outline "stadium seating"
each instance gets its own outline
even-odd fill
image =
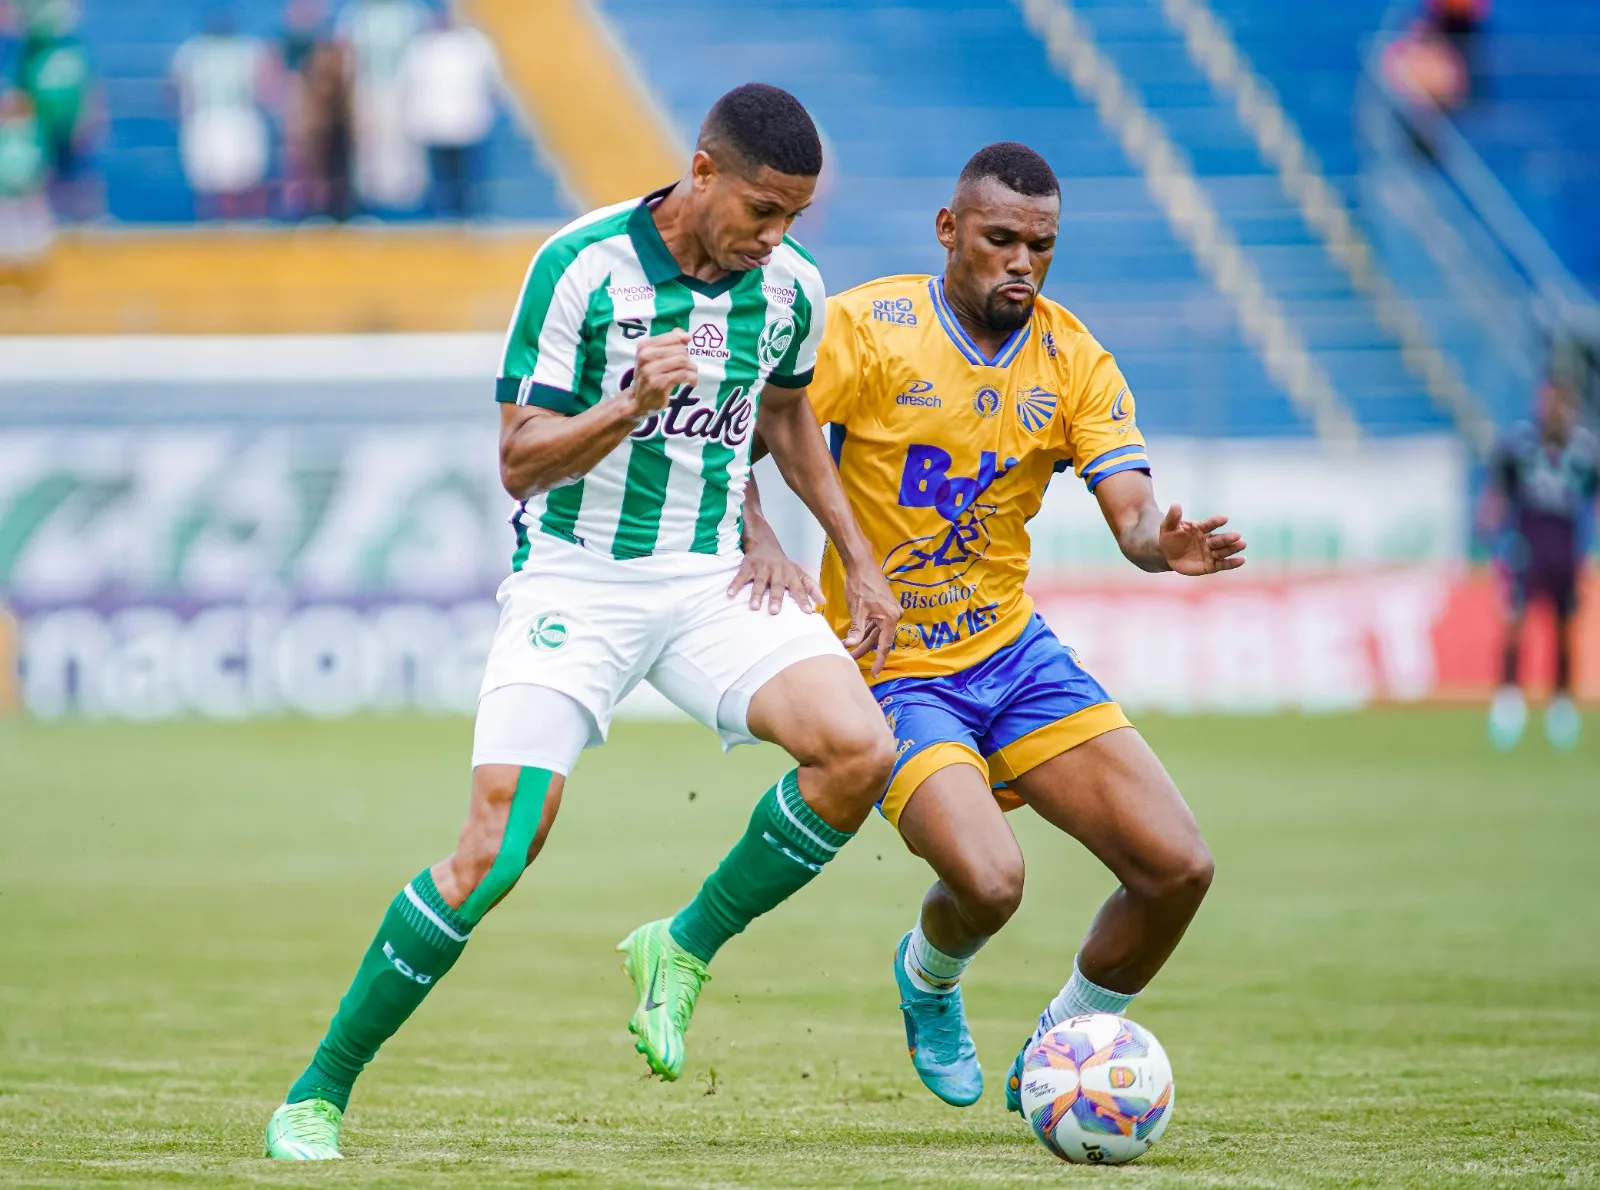
[[[1064,231],[1049,292],[1076,311],[1118,355],[1141,398],[1141,417],[1154,429],[1202,434],[1304,433],[1308,428],[1242,340],[1234,311],[1201,274],[1189,249],[1178,241],[1096,113],[1051,66],[1014,5],[941,2],[910,8],[890,2],[717,1],[667,11],[643,0],[609,0],[604,6],[681,122],[687,125],[725,87],[746,77],[765,77],[791,87],[813,107],[832,142],[840,173],[820,215],[800,229],[836,284],[852,284],[877,273],[938,268],[930,220],[966,154],[986,140],[1024,139],[1048,155],[1063,177]],[[1443,428],[1448,423],[1402,366],[1397,346],[1303,222],[1233,112],[1204,82],[1156,0],[1080,0],[1074,5],[1104,51],[1191,160],[1210,198],[1366,432],[1381,433]],[[1321,90],[1330,109],[1342,102],[1341,169],[1353,170],[1349,115],[1361,19],[1373,28],[1378,18],[1341,16],[1347,49]],[[674,56],[646,55],[637,48],[672,43]]]
[[[607,0],[603,5],[685,132],[723,89],[754,77],[786,86],[806,100],[827,135],[837,170],[816,210],[804,216],[796,232],[818,255],[833,288],[844,288],[883,273],[939,270],[942,254],[933,238],[932,219],[966,157],[983,142],[1022,139],[1044,151],[1062,176],[1064,220],[1049,293],[1072,308],[1118,356],[1140,399],[1140,420],[1157,431],[1203,434],[1304,434],[1309,425],[1270,380],[1242,338],[1234,314],[1172,232],[1095,110],[1058,76],[1012,4],[932,3],[914,9],[884,0],[716,0],[668,8],[643,0]],[[667,45],[672,53],[644,53],[647,47]]]
[[[1600,103],[1595,80],[1600,74],[1600,7],[1566,0],[1523,0],[1494,6],[1478,60],[1481,73],[1480,98],[1457,114],[1458,126],[1571,271],[1594,294],[1600,297],[1600,219],[1596,219],[1594,194],[1600,185]]]
[[[194,219],[194,200],[183,175],[179,158],[176,99],[167,83],[173,53],[183,40],[198,31],[207,6],[175,4],[165,0],[85,0],[80,32],[103,79],[110,113],[109,126],[98,154],[107,189],[109,213],[116,220],[137,223],[185,222]],[[484,192],[489,215],[513,219],[550,219],[574,213],[510,114],[502,112],[490,141]],[[281,35],[282,3],[278,0],[239,0],[231,6],[243,31],[275,42]]]

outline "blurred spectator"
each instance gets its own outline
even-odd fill
[[[424,151],[407,135],[404,121],[401,67],[411,40],[428,25],[429,10],[416,0],[352,0],[339,18],[338,29],[354,60],[355,191],[363,207],[400,211],[414,210],[421,203],[428,181]]]
[[[13,273],[25,278],[29,269],[44,257],[53,238],[54,220],[45,194],[47,155],[39,121],[35,117],[32,100],[24,91],[0,84],[0,285],[16,279]]]
[[[97,189],[84,166],[90,127],[92,72],[86,49],[74,33],[80,16],[76,0],[37,0],[24,9],[24,33],[17,57],[15,76],[17,85],[31,97],[57,206],[63,213],[75,218],[88,217],[100,208]]]
[[[1458,55],[1465,73],[1464,96],[1481,94],[1484,73],[1479,67],[1479,33],[1487,19],[1489,11],[1489,0],[1427,0],[1424,20],[1433,33],[1447,41]]]
[[[327,12],[326,0],[289,0],[285,13],[285,24],[280,53],[283,66],[292,75],[299,74],[316,46],[323,38]]]
[[[493,128],[500,68],[491,42],[481,32],[446,15],[437,16],[435,26],[415,37],[402,63],[406,129],[412,140],[427,149],[432,177],[431,214],[460,219],[472,218],[481,209],[477,194],[483,149]]]
[[[197,214],[202,218],[262,217],[266,214],[265,182],[270,156],[269,130],[264,107],[274,79],[271,51],[257,39],[239,34],[230,9],[218,6],[207,15],[205,31],[185,41],[174,56],[172,74],[181,102],[180,153],[186,175],[197,199]]]
[[[313,47],[301,73],[294,138],[297,142],[305,188],[304,213],[344,221],[353,214],[352,169],[353,133],[353,102],[348,58],[345,48],[335,41],[320,41]]]
[[[1420,21],[1389,43],[1382,56],[1381,65],[1386,80],[1401,94],[1414,102],[1446,111],[1453,109],[1466,98],[1468,87],[1466,69],[1460,55],[1446,38],[1425,21]]]

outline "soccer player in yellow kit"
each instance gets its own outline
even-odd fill
[[[926,1085],[944,1101],[964,1107],[980,1097],[983,1078],[962,1006],[959,979],[968,962],[1016,911],[1023,891],[1024,858],[1002,812],[1023,804],[1080,841],[1121,880],[1078,948],[1070,979],[1042,1013],[1035,1036],[1074,1014],[1123,1011],[1171,955],[1207,891],[1214,865],[1194,819],[1164,768],[1115,702],[1036,613],[1024,587],[1031,549],[1026,528],[1054,475],[1072,469],[1094,495],[1124,555],[1140,569],[1204,576],[1242,566],[1245,544],[1220,516],[1195,524],[1157,506],[1133,396],[1111,356],[1069,311],[1039,294],[1052,258],[1059,225],[1059,185],[1045,159],[1021,144],[1001,143],[980,150],[966,166],[935,230],[948,255],[944,275],[884,277],[833,298],[809,400],[827,429],[848,496],[899,600],[903,617],[883,670],[866,675],[897,740],[897,760],[879,809],[937,874],[915,925],[898,946],[894,967],[913,1065]],[[848,628],[841,561],[830,545],[821,568],[826,613],[841,635]],[[747,533],[776,548],[754,498],[746,501]],[[1023,1046],[1007,1080],[1007,1106],[1018,1111]]]

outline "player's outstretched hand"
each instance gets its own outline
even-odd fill
[[[635,416],[642,418],[663,408],[680,385],[693,386],[697,379],[697,370],[688,352],[689,332],[680,329],[644,339],[637,349],[632,381],[622,395],[631,402]]]
[[[787,593],[804,612],[810,613],[823,603],[822,591],[812,576],[785,554],[773,534],[753,541],[747,525],[744,559],[726,594],[733,599],[746,587],[750,587],[749,604],[751,610],[758,610],[765,599],[770,614],[777,615],[781,609]]]
[[[1169,508],[1159,530],[1159,546],[1171,569],[1184,575],[1198,576],[1236,569],[1244,565],[1246,543],[1237,532],[1218,532],[1229,520],[1223,515],[1197,523],[1183,520],[1181,505],[1173,504]]]
[[[901,608],[886,578],[876,567],[847,571],[845,583],[846,602],[851,616],[851,626],[842,643],[856,660],[870,652],[876,652],[871,672],[874,679],[881,673],[893,644],[897,626],[901,616]]]

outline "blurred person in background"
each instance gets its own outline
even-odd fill
[[[1446,112],[1455,109],[1467,98],[1469,87],[1468,71],[1461,55],[1448,39],[1427,20],[1419,20],[1389,43],[1382,55],[1381,66],[1385,81],[1413,104]]]
[[[353,98],[348,55],[343,45],[333,41],[318,41],[303,65],[292,127],[303,183],[303,200],[300,209],[305,215],[345,221],[354,213],[352,178],[354,130],[353,123]]]
[[[266,110],[275,81],[275,60],[269,48],[259,40],[239,33],[231,8],[217,5],[207,13],[203,32],[183,42],[173,58],[172,77],[181,104],[180,153],[185,174],[196,196],[198,218],[264,217],[266,213],[265,183],[270,159],[270,135]]]
[[[430,10],[416,0],[352,0],[339,16],[338,36],[349,47],[354,71],[355,191],[363,207],[402,212],[415,210],[422,203],[428,184],[426,155],[405,131],[402,66],[410,42],[429,25]]]
[[[1522,639],[1527,609],[1532,598],[1547,598],[1555,614],[1557,635],[1555,688],[1543,722],[1551,745],[1570,751],[1579,741],[1580,719],[1571,696],[1573,677],[1573,632],[1585,546],[1583,529],[1600,490],[1600,442],[1578,422],[1577,392],[1567,383],[1552,377],[1540,392],[1537,424],[1519,423],[1504,436],[1493,456],[1480,519],[1483,528],[1500,539],[1499,560],[1508,581],[1506,633],[1501,684],[1492,701],[1489,720],[1490,740],[1499,751],[1515,747],[1524,734],[1528,709],[1519,684]]]
[[[54,219],[45,193],[47,156],[38,121],[34,113],[32,99],[23,91],[0,83],[0,286],[19,285],[26,288],[53,241]]]
[[[30,96],[38,125],[56,210],[71,218],[87,218],[103,207],[95,181],[84,168],[93,124],[93,74],[87,51],[75,33],[81,13],[75,0],[37,0],[24,8],[23,35],[14,72],[17,85]]]
[[[1469,93],[1480,93],[1483,73],[1478,64],[1480,39],[1479,34],[1489,15],[1489,0],[1427,0],[1425,8],[1425,21],[1431,30],[1450,44],[1458,55],[1464,69],[1466,86]]]
[[[494,125],[496,94],[500,79],[498,60],[490,40],[477,29],[444,13],[438,15],[432,28],[418,35],[409,46],[402,67],[407,133],[428,152],[431,177],[431,214],[465,220],[479,213],[478,189],[483,152]]]

